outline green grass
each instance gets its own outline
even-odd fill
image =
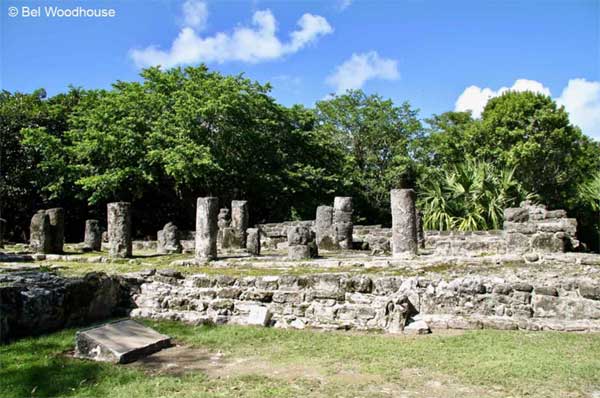
[[[276,367],[303,366],[321,370],[323,378],[302,377],[283,379],[259,372],[216,378],[199,371],[181,376],[167,375],[151,375],[137,367],[112,365],[73,359],[63,353],[73,348],[74,330],[68,330],[42,337],[23,339],[6,346],[0,346],[0,397],[53,396],[167,397],[242,396],[253,397],[276,396],[386,396],[382,391],[376,392],[379,385],[412,391],[422,389],[426,382],[433,378],[471,388],[497,392],[497,396],[524,396],[539,397],[588,396],[592,391],[600,390],[600,334],[532,333],[497,331],[474,331],[456,335],[434,335],[423,337],[395,337],[386,335],[337,332],[301,331],[231,326],[209,327],[193,327],[171,322],[146,322],[151,326],[185,344],[223,352],[230,358],[250,358],[271,363]],[[349,389],[347,381],[336,380],[334,375],[351,369],[359,377],[376,377],[376,382],[354,385]],[[418,375],[407,380],[407,369]]]

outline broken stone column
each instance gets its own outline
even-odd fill
[[[302,225],[297,226],[292,226],[287,229],[288,249],[288,259],[303,259],[314,258],[318,256],[318,249],[315,240],[315,233],[311,231],[309,227]]]
[[[259,256],[261,251],[260,234],[260,230],[257,228],[250,228],[246,230],[247,239],[247,243],[246,247],[248,252],[249,253],[254,256]]]
[[[391,191],[392,232],[392,255],[395,257],[409,256],[416,255],[418,250],[417,235],[417,229],[415,203],[416,196],[414,190],[410,189],[395,189]]]
[[[246,248],[246,229],[248,228],[249,220],[248,202],[244,200],[235,200],[231,202],[231,226],[235,231],[238,243],[240,248]]]
[[[94,251],[100,251],[102,242],[102,233],[99,221],[94,219],[86,220],[84,236],[84,248]]]
[[[52,240],[50,220],[45,210],[38,210],[31,219],[30,228],[30,248],[33,252],[46,254],[51,253],[52,247]]]
[[[170,222],[164,225],[162,230],[158,231],[157,236],[157,253],[161,254],[165,254],[182,253],[182,246],[179,237],[179,231],[177,226],[174,223]]]
[[[338,246],[343,249],[352,249],[353,243],[353,229],[352,216],[353,212],[352,199],[351,197],[335,197],[334,200],[333,225],[335,240]]]
[[[315,225],[316,243],[319,249],[324,250],[337,250],[339,247],[335,239],[335,235],[333,227],[333,219],[334,209],[330,206],[317,206]]]
[[[51,253],[63,253],[64,237],[64,212],[63,208],[52,208],[45,211],[49,218],[51,233]]]
[[[418,248],[425,248],[425,237],[423,219],[424,216],[422,211],[418,210],[417,211],[416,217],[417,229],[417,238]]]
[[[221,208],[219,211],[217,224],[218,226],[217,245],[221,248],[228,248],[230,244],[228,239],[226,246],[223,245],[224,239],[225,229],[229,229],[231,224],[230,217],[230,213],[229,209],[225,208]]]
[[[107,204],[107,219],[108,229],[109,251],[109,257],[122,258],[131,257],[132,253],[131,224],[131,204],[128,202],[116,202]]]
[[[198,260],[211,260],[217,258],[217,241],[218,227],[217,223],[218,211],[218,198],[214,197],[197,198],[196,225],[195,250],[195,255]]]

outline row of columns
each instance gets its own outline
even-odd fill
[[[315,225],[316,235],[302,230],[294,230],[288,237],[295,251],[293,257],[298,257],[300,252],[296,246],[311,246],[302,248],[302,256],[316,256],[316,248],[328,244],[333,248],[348,249],[352,247],[352,199],[348,197],[335,197],[334,206],[318,206]],[[413,189],[393,189],[390,194],[392,221],[392,256],[397,257],[417,255],[422,228],[415,206],[416,195]],[[219,231],[219,206],[217,197],[197,198],[196,214],[195,257],[200,260],[211,260],[217,258],[217,239]],[[34,251],[45,253],[62,253],[64,238],[64,212],[62,208],[40,210],[32,217],[30,245]],[[119,258],[130,257],[132,253],[131,218],[131,204],[127,202],[116,202],[107,204],[109,256]],[[241,248],[248,247],[252,254],[260,254],[260,231],[256,229],[248,229],[249,218],[247,201],[232,201],[231,224]],[[100,250],[102,236],[99,222],[95,220],[86,220],[84,245],[92,250]]]

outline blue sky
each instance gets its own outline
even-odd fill
[[[454,109],[471,109],[477,116],[488,98],[508,89],[537,91],[549,94],[568,109],[573,120],[589,135],[600,140],[600,0],[533,1],[529,0],[428,1],[422,0],[402,1],[348,0],[314,1],[89,0],[1,0],[1,85],[4,90],[29,92],[42,86],[51,94],[65,91],[69,84],[86,88],[108,88],[115,80],[137,80],[140,67],[157,63],[171,65],[207,63],[210,67],[227,74],[244,72],[248,77],[273,84],[273,95],[284,104],[300,103],[310,106],[330,93],[350,88],[361,88],[370,93],[378,93],[399,102],[406,100],[421,110],[421,117]],[[50,17],[45,15],[45,5],[69,10],[75,7],[115,9],[116,17]],[[42,16],[23,17],[24,7],[34,8],[42,6]],[[9,17],[9,7],[16,7],[20,15]]]

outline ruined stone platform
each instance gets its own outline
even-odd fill
[[[76,337],[76,347],[75,356],[79,358],[91,359],[96,361],[100,361],[125,364],[132,362],[140,358],[158,351],[166,347],[170,346],[170,337],[159,333],[152,329],[142,325],[132,320],[121,320],[85,330],[79,331]]]

